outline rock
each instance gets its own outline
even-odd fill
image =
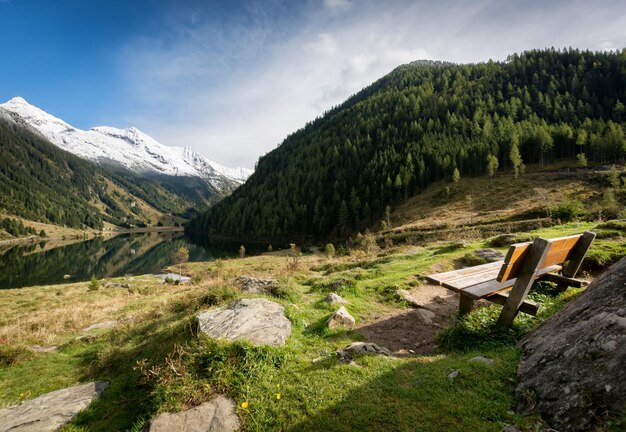
[[[32,345],[27,347],[29,350],[35,352],[52,352],[56,351],[60,347],[56,346],[48,346]]]
[[[418,319],[422,324],[427,325],[433,325],[433,320],[436,316],[436,314],[431,311],[424,309],[417,309],[416,311],[415,309],[415,314]]]
[[[183,432],[232,432],[237,431],[240,427],[240,423],[235,411],[235,404],[232,400],[220,395],[210,401],[182,412],[176,413],[164,413],[159,415],[150,422],[149,432],[168,432],[172,431]]]
[[[482,363],[488,365],[493,365],[495,361],[493,359],[481,356],[477,356],[470,359],[471,362]]]
[[[381,347],[374,343],[358,342],[354,342],[343,349],[335,352],[339,357],[340,361],[344,363],[350,363],[355,355],[362,354],[375,354],[388,356],[392,356],[392,352],[385,347]]]
[[[334,293],[329,293],[323,300],[323,301],[332,305],[337,304],[349,304],[349,302],[344,299],[340,296]]]
[[[495,247],[505,247],[515,243],[517,243],[517,236],[514,234],[503,234],[494,238],[489,241],[489,245]]]
[[[325,325],[329,328],[344,327],[352,328],[355,324],[355,320],[348,312],[344,306],[342,306],[326,321]]]
[[[216,339],[237,340],[246,340],[255,345],[283,345],[291,332],[291,323],[285,315],[283,306],[267,299],[257,298],[253,299],[241,299],[233,302],[227,306],[207,311],[196,316],[195,321],[196,330]]]
[[[510,425],[508,425],[501,431],[504,432],[522,432],[519,429],[514,426]]]
[[[505,257],[503,253],[492,249],[478,249],[473,253],[479,258],[486,262],[494,262],[504,260]]]
[[[63,277],[64,280],[70,279],[71,277],[71,275],[67,274],[66,273]]]
[[[552,427],[559,430],[580,431],[593,429],[593,421],[608,409],[621,410],[626,403],[626,326],[626,258],[622,258],[589,285],[585,292],[543,323],[539,328],[524,339],[518,345],[522,352],[518,367],[518,386],[516,390],[519,410],[527,412],[538,411]]]
[[[274,279],[261,279],[243,275],[235,278],[235,283],[245,292],[260,294],[272,294],[278,286],[278,281]]]
[[[454,370],[448,374],[447,378],[451,381],[455,380],[460,374],[460,371],[458,370]]]
[[[340,278],[335,280],[330,284],[330,289],[335,292],[339,291],[340,290],[345,287],[347,287],[351,285],[351,281],[350,280],[344,278]]]
[[[405,301],[406,302],[413,307],[420,307],[420,304],[415,301],[411,296],[411,294],[409,291],[402,289],[397,289],[394,293],[394,297],[401,301]]]
[[[100,381],[63,389],[44,394],[38,397],[4,409],[0,409],[0,432],[39,432],[56,431],[71,420],[104,392],[108,386],[108,383]]]
[[[88,332],[92,330],[107,328],[110,328],[116,325],[119,322],[116,320],[110,320],[112,321],[107,321],[99,323],[94,324],[82,330],[84,332]]]
[[[162,283],[166,283],[166,281],[171,281],[175,283],[181,284],[188,283],[191,279],[191,278],[187,276],[183,276],[176,273],[168,273],[164,274],[158,274],[154,276],[162,278]]]

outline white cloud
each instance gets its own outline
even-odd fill
[[[173,28],[167,40],[143,38],[135,41],[123,51],[120,61],[126,72],[129,90],[138,103],[126,117],[134,124],[169,145],[188,145],[223,164],[253,166],[258,156],[276,147],[285,136],[401,64],[423,58],[461,62],[476,62],[490,59],[503,60],[508,54],[534,48],[569,46],[594,49],[609,49],[626,46],[626,15],[617,2],[605,1],[591,7],[583,2],[530,3],[519,0],[504,2],[483,0],[467,3],[462,1],[416,2],[408,1],[389,2],[363,1],[353,5],[350,14],[328,20],[328,14],[313,8],[294,22],[272,20],[270,9],[254,8],[253,20],[245,18],[222,27],[200,21],[192,28],[188,24]],[[346,7],[350,3],[335,0],[324,2],[327,9]]]

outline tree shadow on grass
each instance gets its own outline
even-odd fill
[[[99,351],[84,357],[82,381],[102,380],[110,382],[109,388],[85,410],[78,415],[71,424],[92,431],[128,430],[150,417],[158,408],[159,403],[152,394],[153,384],[146,382],[144,375],[136,368],[137,364],[145,359],[149,363],[160,363],[169,354],[175,344],[184,344],[192,338],[191,325],[186,313],[177,313],[164,317],[157,317],[139,325],[129,325],[115,329],[101,336],[98,346]]]
[[[468,361],[472,354],[432,358],[416,358],[405,361],[399,366],[353,389],[341,399],[304,420],[285,430],[290,432],[303,431],[369,431],[373,432],[404,431],[491,431],[496,432],[520,419],[515,415],[511,415],[510,411],[514,403],[514,384],[510,379],[515,375],[516,351],[510,348],[491,353],[500,356],[495,365],[489,366]],[[460,376],[452,381],[446,377],[451,370],[460,370]],[[341,367],[356,367],[346,365]]]

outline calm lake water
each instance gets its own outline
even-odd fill
[[[214,259],[236,256],[240,245],[231,243],[218,243],[193,239],[180,232],[154,233],[130,234],[104,238],[100,237],[51,249],[43,243],[39,244],[17,245],[7,249],[0,250],[0,289],[15,288],[36,285],[83,281],[89,280],[94,275],[99,278],[156,273],[160,273],[163,268],[171,264],[174,252],[181,246],[185,246],[189,249],[190,261],[209,261]],[[248,253],[253,252],[254,247],[245,244]],[[66,281],[63,275],[72,275]]]

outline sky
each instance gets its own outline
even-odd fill
[[[622,50],[626,45],[626,3],[622,0],[577,1],[491,0],[454,1],[360,0],[223,1],[201,0],[0,0],[0,102],[18,96],[81,129],[104,125],[125,128],[135,126],[167,145],[188,146],[223,165],[253,167],[258,157],[277,147],[285,137],[401,64],[420,59],[441,60],[464,63],[506,59],[508,55],[530,49],[552,47],[571,47],[596,50]]]

